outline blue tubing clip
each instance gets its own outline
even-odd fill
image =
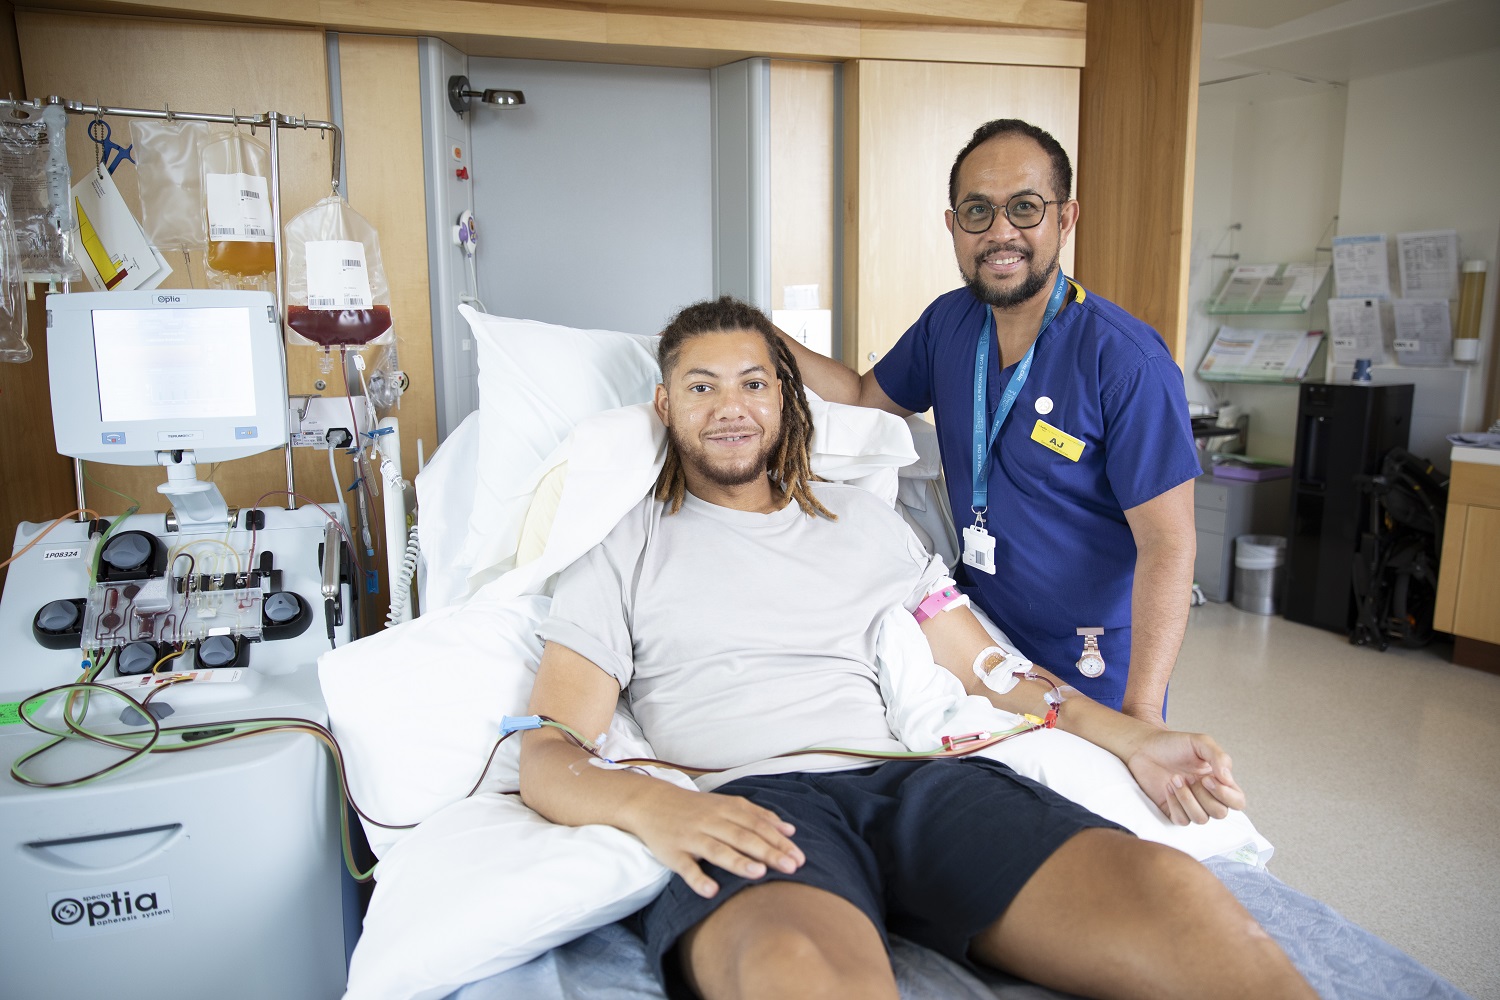
[[[543,723],[541,717],[537,715],[529,716],[503,716],[500,725],[501,735],[507,735],[513,732],[541,728]]]

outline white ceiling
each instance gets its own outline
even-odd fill
[[[1231,96],[1237,100],[1266,100],[1344,85],[1353,79],[1500,47],[1500,0],[1204,0],[1200,79],[1204,97]]]

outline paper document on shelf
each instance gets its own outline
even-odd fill
[[[1212,304],[1211,310],[1221,312],[1242,312],[1250,310],[1251,304],[1265,279],[1275,276],[1279,265],[1269,265],[1242,265],[1234,268]]]
[[[110,174],[97,166],[72,188],[74,215],[73,244],[82,251],[76,255],[86,278],[95,291],[151,289],[160,285],[173,270],[157,249],[152,246],[121,196]]]
[[[1395,336],[1394,345],[1399,363],[1406,365],[1434,367],[1447,367],[1451,358],[1452,333],[1448,299],[1395,299],[1393,305]]]
[[[1304,378],[1323,335],[1321,331],[1242,329],[1221,325],[1214,341],[1198,368],[1199,375],[1212,379],[1235,379],[1277,381],[1298,380]]]
[[[1339,297],[1371,297],[1389,299],[1390,293],[1387,240],[1384,234],[1350,236],[1335,236],[1332,241],[1336,292]]]
[[[1351,364],[1365,358],[1375,364],[1382,364],[1386,359],[1381,316],[1381,300],[1374,298],[1335,298],[1328,301],[1330,332],[1334,364]]]
[[[1402,297],[1413,299],[1450,299],[1458,296],[1458,243],[1456,230],[1444,230],[1406,233],[1397,234],[1398,256]]]
[[[1289,296],[1301,296],[1301,309],[1305,310],[1320,290],[1330,270],[1330,264],[1306,263],[1288,263],[1283,270],[1280,277],[1293,281]]]

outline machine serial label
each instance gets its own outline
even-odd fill
[[[67,890],[47,894],[47,907],[54,940],[63,940],[138,929],[170,922],[173,916],[168,877],[160,876],[115,885]]]
[[[83,557],[83,545],[70,545],[61,547],[47,548],[43,550],[42,558],[43,562],[63,560],[75,560]]]

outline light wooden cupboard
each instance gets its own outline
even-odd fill
[[[996,118],[1023,118],[1051,132],[1076,162],[1078,138],[1079,76],[1078,68],[864,60],[845,64],[843,80],[844,119],[843,360],[862,373],[893,345],[935,297],[962,284],[945,220],[948,174],[956,155],[979,125]],[[1072,246],[1062,254],[1063,270],[1073,273]]]
[[[1461,645],[1455,651],[1455,662],[1461,662],[1463,640],[1500,646],[1500,465],[1457,460],[1453,461],[1434,618],[1435,628],[1455,634]]]

